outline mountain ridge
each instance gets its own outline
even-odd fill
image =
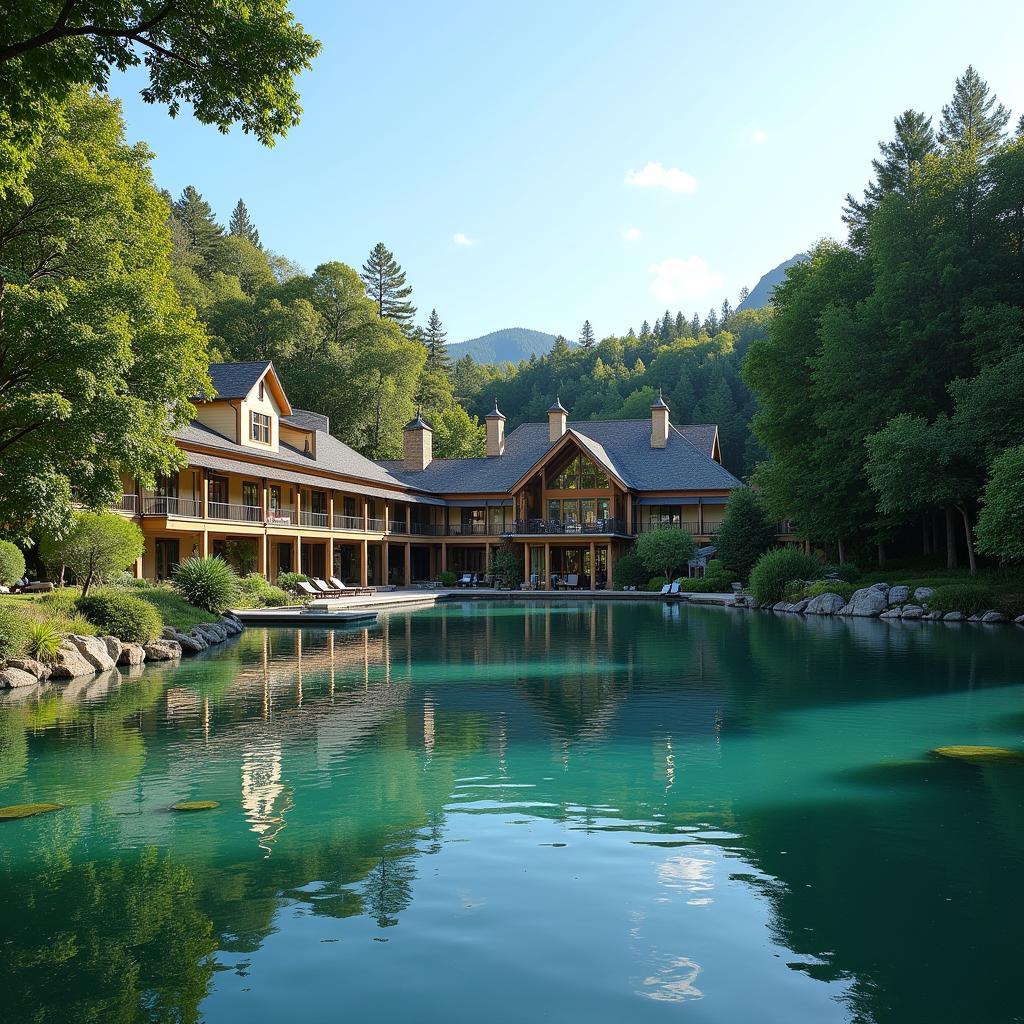
[[[496,363],[509,362],[516,363],[535,354],[539,356],[549,352],[557,335],[520,327],[513,327],[496,330],[479,337],[449,344],[448,349],[449,355],[454,361],[469,355],[478,363]]]

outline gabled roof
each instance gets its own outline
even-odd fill
[[[711,457],[715,425],[671,425],[665,449],[653,449],[650,445],[651,422],[645,420],[583,421],[573,423],[569,432],[592,457],[612,468],[612,472],[635,491],[722,490],[742,486],[741,482]],[[400,460],[379,463],[394,476],[419,489],[438,494],[509,492],[561,439],[549,441],[547,422],[533,422],[520,425],[506,436],[504,455],[490,458],[436,459],[423,470],[411,472],[404,470]],[[690,440],[691,432],[700,445]]]
[[[210,363],[209,372],[218,400],[244,399],[262,379],[269,374],[268,383],[284,416],[291,415],[293,411],[272,362],[268,360],[246,362]]]
[[[701,451],[713,458],[715,450],[715,443],[718,432],[718,425],[712,424],[696,424],[674,425],[677,430]]]

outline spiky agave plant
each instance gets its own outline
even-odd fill
[[[173,573],[172,584],[176,592],[191,604],[214,614],[222,614],[236,599],[239,588],[239,578],[233,568],[220,557],[204,557],[194,556],[183,561]]]

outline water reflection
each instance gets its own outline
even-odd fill
[[[1015,737],[1019,642],[1010,634],[929,626],[838,621],[609,604],[497,605],[488,616],[468,604],[384,617],[377,627],[347,631],[249,631],[230,647],[129,681],[115,675],[73,689],[43,688],[0,702],[0,799],[5,803],[51,800],[71,806],[51,818],[5,826],[0,897],[47,903],[52,913],[5,915],[4,941],[34,963],[37,949],[64,950],[86,1019],[129,1019],[140,1007],[159,1006],[156,1018],[191,1020],[211,983],[211,953],[252,957],[284,929],[302,947],[303,918],[368,925],[381,940],[408,927],[423,950],[446,940],[440,923],[456,910],[481,914],[524,872],[554,887],[550,899],[571,901],[568,875],[536,851],[571,857],[598,905],[620,898],[634,922],[620,925],[636,970],[615,990],[616,961],[604,973],[609,1010],[624,991],[653,1004],[699,999],[719,1008],[732,1005],[722,988],[749,974],[784,996],[779,969],[830,990],[825,1010],[802,993],[791,1019],[953,1020],[967,1012],[1007,1020],[1007,991],[986,979],[1011,977],[1013,948],[989,928],[1024,906],[1017,865],[1024,851],[1019,771],[930,761],[934,745]],[[494,920],[480,939],[505,948],[520,971],[544,971],[526,920]],[[138,971],[117,1006],[96,960],[98,944],[115,937]],[[605,924],[583,905],[555,921],[592,960],[610,954],[598,942]],[[929,982],[955,935],[969,935],[957,950],[963,997]],[[19,975],[7,964],[19,1011],[44,997],[42,975]],[[182,799],[217,799],[222,808],[205,816],[167,814],[168,805]],[[192,945],[159,907],[179,898],[199,937]],[[149,885],[158,905],[122,924]],[[517,897],[540,916],[547,905],[527,889]],[[458,863],[465,875],[442,883],[449,863]],[[308,991],[330,992],[328,975]],[[452,935],[474,934],[467,919]]]

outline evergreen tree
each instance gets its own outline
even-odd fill
[[[657,338],[661,338],[662,324],[661,317],[657,317],[654,324],[652,331],[652,336]]]
[[[868,185],[862,199],[858,200],[848,193],[843,210],[843,219],[849,228],[851,242],[862,249],[866,242],[867,225],[882,199],[890,193],[906,193],[914,168],[920,165],[927,155],[936,153],[937,149],[931,118],[909,108],[894,120],[895,135],[892,141],[879,143],[880,157],[871,160],[875,177]]]
[[[645,341],[649,339],[651,335],[651,329],[648,321],[644,320],[640,332],[640,338]]]
[[[717,314],[713,307],[711,308],[705,321],[703,326],[705,331],[708,335],[713,337],[718,331],[719,324]]]
[[[1001,141],[1011,114],[989,90],[988,84],[969,65],[963,76],[956,80],[952,102],[943,107],[938,137],[940,143],[948,150],[960,149],[976,153],[979,159],[985,159],[993,153]]]
[[[229,235],[244,238],[260,249],[259,233],[251,219],[244,201],[240,197],[233,211],[229,223]]]
[[[673,341],[673,319],[670,313],[667,309],[661,321],[661,329],[659,335],[662,341],[667,343]]]
[[[224,234],[223,228],[217,221],[210,206],[194,186],[188,185],[182,192],[180,198],[172,205],[172,212],[184,231],[195,254],[201,259],[208,262],[214,255],[217,245]]]
[[[775,527],[771,521],[763,501],[756,491],[750,488],[738,488],[730,496],[722,523],[716,536],[717,556],[726,568],[743,580],[747,579],[753,566],[761,555],[775,545]]]
[[[746,286],[742,286],[739,292],[739,302],[741,305],[746,301],[749,296],[750,292],[749,288]]]
[[[691,321],[690,328],[691,326],[691,332],[694,338],[699,337],[701,330],[701,322],[698,314],[695,312]]]
[[[726,326],[728,321],[733,316],[733,310],[728,299],[727,298],[723,300],[721,308],[721,324],[723,328]]]
[[[595,335],[589,320],[585,320],[582,327],[579,339],[579,344],[581,348],[588,350],[594,347],[596,343]]]
[[[451,371],[451,362],[447,351],[446,334],[436,309],[432,309],[426,328],[422,333],[422,339],[427,351],[427,359],[426,366],[428,370],[440,372],[447,374]]]
[[[689,327],[681,311],[677,313],[675,320],[675,333],[677,338],[688,338],[690,333]]]
[[[413,290],[406,283],[406,275],[392,252],[380,241],[373,249],[363,267],[361,276],[365,284],[367,293],[377,306],[379,316],[393,321],[406,331],[411,331],[416,309],[408,300]]]

